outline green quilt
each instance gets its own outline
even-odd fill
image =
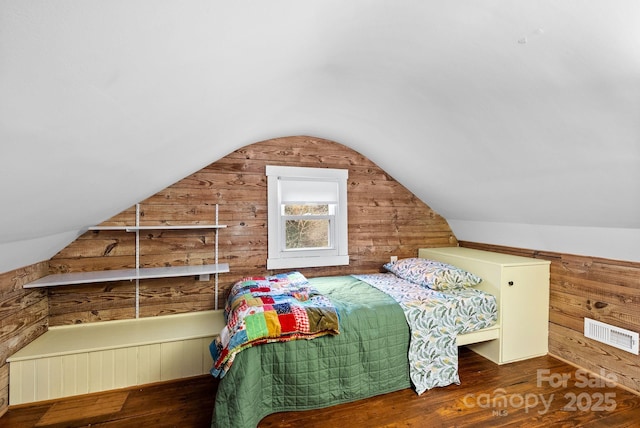
[[[226,428],[254,428],[263,417],[276,412],[314,409],[357,400],[410,387],[408,354],[410,333],[403,311],[392,297],[351,276],[309,278],[310,284],[334,303],[340,319],[340,334],[305,340],[266,344],[246,349],[237,355],[233,366],[219,382],[211,427]]]

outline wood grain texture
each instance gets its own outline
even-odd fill
[[[0,366],[0,417],[7,411],[9,402],[9,364],[6,363]]]
[[[53,404],[34,426],[37,427],[48,427],[60,425],[76,424],[80,419],[82,424],[90,424],[92,420],[98,420],[106,415],[115,414],[121,411],[124,404],[128,396],[128,392],[122,391],[117,392],[107,393],[97,395],[90,395],[79,398],[73,401],[60,401]]]
[[[46,331],[48,327],[48,300],[46,290],[23,289],[23,285],[47,275],[48,269],[48,262],[43,262],[0,274],[0,410],[0,416],[8,409],[9,366],[6,362],[7,358]]]
[[[633,331],[640,332],[640,263],[566,254],[530,250],[461,241],[461,246],[530,257],[550,260],[549,353],[598,374],[602,370],[616,376],[621,386],[640,393],[640,357],[619,349],[585,337],[583,333],[585,317],[607,323]]]
[[[302,136],[272,139],[243,147],[140,202],[140,225],[212,224],[215,220],[215,204],[219,205],[219,222],[228,226],[219,232],[219,261],[230,265],[230,273],[220,275],[219,299],[222,306],[228,287],[244,276],[276,273],[266,270],[267,246],[267,192],[266,165],[281,165],[348,169],[348,214],[350,266],[300,269],[307,277],[379,271],[391,255],[414,257],[420,247],[457,245],[456,238],[445,220],[367,158],[343,145],[329,140]],[[134,317],[134,286],[125,283],[56,287],[49,290],[50,325],[57,325]],[[135,266],[135,237],[133,233],[106,231],[89,231],[50,259],[51,272],[71,272],[130,268]],[[145,230],[140,233],[141,267],[193,265],[213,263],[215,236],[212,230],[183,231]],[[140,281],[140,315],[145,316],[213,309],[215,299],[213,281],[198,282],[195,278],[171,278]],[[131,225],[135,223],[135,208],[132,207],[105,221],[102,225]]]

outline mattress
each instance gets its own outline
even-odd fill
[[[494,296],[475,290],[452,293],[434,293],[428,289],[422,290],[392,274],[375,274],[370,275],[309,278],[310,284],[334,303],[339,317],[340,333],[336,335],[255,346],[238,353],[232,367],[220,381],[213,413],[212,428],[255,427],[262,418],[272,413],[322,408],[412,387],[419,393],[431,387],[458,383],[456,335],[489,326],[497,319]],[[422,299],[431,303],[418,304]]]

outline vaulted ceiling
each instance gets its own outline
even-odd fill
[[[366,155],[449,221],[458,239],[628,260],[640,260],[640,2],[633,0],[462,0],[458,1],[320,0],[219,1],[215,0],[66,0],[53,2],[6,0],[0,2],[0,190],[0,272],[48,259],[91,224],[96,224],[246,144],[278,136],[311,135],[334,140]]]

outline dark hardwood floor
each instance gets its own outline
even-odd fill
[[[259,427],[350,427],[483,427],[640,427],[640,396],[619,388],[608,386],[605,382],[549,356],[499,366],[461,347],[460,354],[460,385],[432,389],[419,396],[409,389],[347,404],[311,411],[272,414],[261,421]],[[178,381],[13,407],[0,420],[0,427],[209,427],[217,382],[208,376]]]

